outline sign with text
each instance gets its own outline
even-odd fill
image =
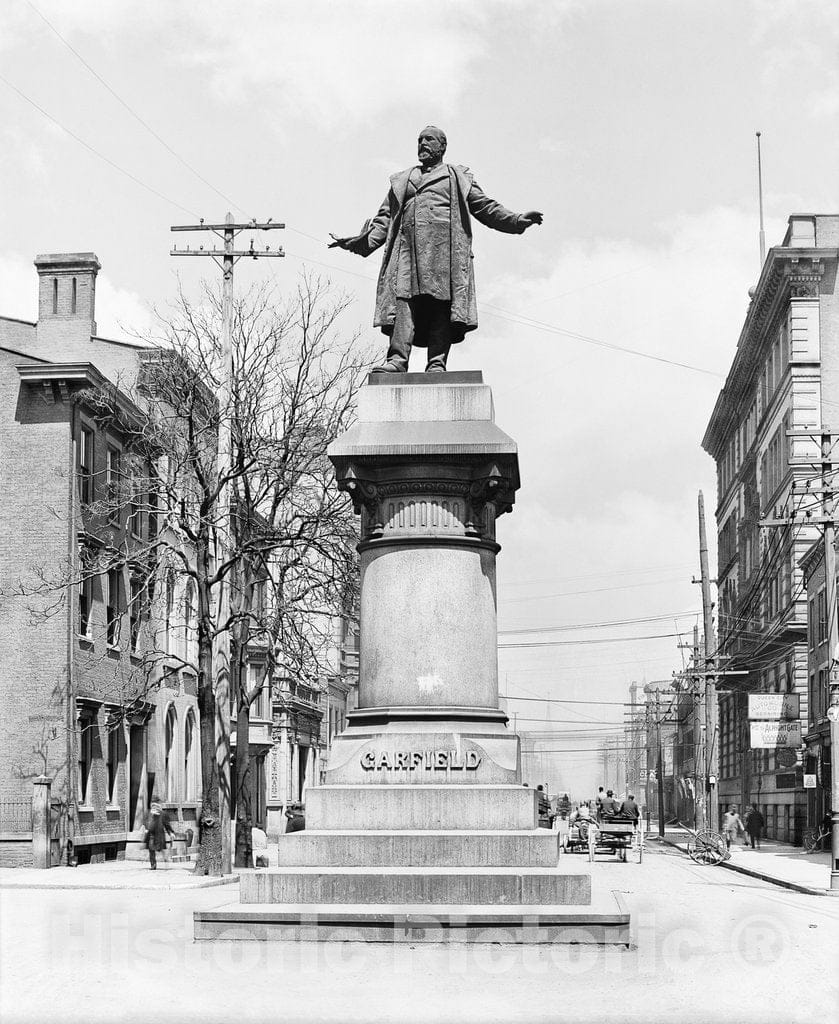
[[[795,748],[800,747],[802,740],[801,725],[800,721],[752,721],[750,725],[750,749],[762,749],[782,747]]]
[[[803,785],[805,789],[816,789],[816,775],[814,774],[805,773],[803,776]]]
[[[477,769],[482,759],[480,754],[474,749],[463,750],[445,749],[430,749],[424,750],[368,751],[361,756],[360,763],[362,768],[368,771],[391,771],[395,770],[414,771],[421,769],[428,771],[445,770],[459,770],[472,771]]]
[[[795,693],[750,693],[748,697],[748,719],[787,720],[799,719],[799,695]]]

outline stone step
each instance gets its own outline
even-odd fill
[[[404,867],[447,866],[451,867],[486,866],[556,867],[558,860],[558,834],[545,829],[514,831],[438,831],[432,830],[394,831],[308,830],[281,836],[278,841],[278,863],[280,867],[303,866],[400,866]]]
[[[212,910],[202,910],[194,912],[194,936],[195,940],[320,941],[354,941],[446,943],[480,942],[528,944],[532,943],[617,945],[628,946],[630,939],[630,914],[618,893],[603,893],[592,906],[583,908],[564,905],[516,906],[432,905],[345,905],[339,906],[308,904],[286,905],[244,905],[235,903]]]
[[[306,795],[306,828],[310,831],[333,830],[535,830],[538,824],[537,792],[531,788],[512,785],[434,785],[412,786],[380,785],[328,785],[309,788]]]
[[[464,904],[494,907],[500,905],[588,905],[591,900],[591,876],[586,873],[573,873],[552,868],[480,867],[443,868],[357,867],[330,868],[314,867],[290,867],[277,869],[244,870],[240,874],[240,901],[244,904],[354,904],[362,905],[393,904]]]

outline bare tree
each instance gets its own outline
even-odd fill
[[[268,288],[256,288],[233,302],[233,369],[228,409],[217,402],[221,369],[222,301],[219,293],[206,285],[197,302],[180,293],[174,307],[159,316],[152,347],[142,353],[138,380],[122,388],[104,381],[78,397],[125,440],[126,457],[118,478],[95,490],[83,513],[95,548],[57,571],[35,572],[40,614],[50,614],[89,579],[118,570],[129,580],[119,622],[128,617],[132,646],[143,629],[142,659],[144,684],[124,694],[127,704],[142,701],[165,673],[188,668],[196,677],[202,768],[198,874],[222,873],[217,745],[214,643],[221,634],[229,635],[231,711],[236,717],[237,866],[250,864],[252,816],[248,736],[251,708],[280,666],[310,680],[324,673],[326,649],[324,623],[342,610],[355,577],[355,522],[350,503],[334,486],[326,446],[350,425],[357,388],[372,357],[359,346],[358,337],[341,338],[340,322],[350,300],[315,275],[303,274],[292,297],[277,304]],[[121,517],[146,516],[147,534],[129,545],[107,527]],[[217,461],[220,418],[229,418],[232,456],[226,474],[219,474]],[[230,588],[229,616],[218,621],[218,592],[223,583]],[[187,607],[172,609],[171,590],[192,595]],[[229,515],[221,508],[219,498],[225,483],[232,493]],[[172,618],[181,619],[182,643],[172,644]],[[260,671],[249,679],[248,664],[257,651]]]

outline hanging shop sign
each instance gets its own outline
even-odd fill
[[[749,693],[748,698],[748,719],[787,720],[794,720],[799,718],[799,695],[795,693]]]
[[[769,749],[778,747],[795,748],[800,747],[802,740],[801,721],[752,721],[750,725],[750,749]]]

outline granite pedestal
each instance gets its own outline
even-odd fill
[[[453,936],[475,942],[501,929],[507,942],[550,941],[628,943],[629,916],[609,893],[592,900],[591,876],[581,863],[559,857],[557,834],[538,828],[537,793],[522,785],[520,744],[498,702],[496,598],[496,520],[512,509],[520,482],[516,443],[496,426],[491,392],[478,371],[440,374],[372,375],[359,394],[357,423],[329,448],[339,487],[350,495],[361,520],[360,667],[358,706],[330,751],[325,784],[306,791],[306,831],[279,837],[279,868],[242,873],[239,904],[195,914],[195,938],[293,938],[437,941]]]

